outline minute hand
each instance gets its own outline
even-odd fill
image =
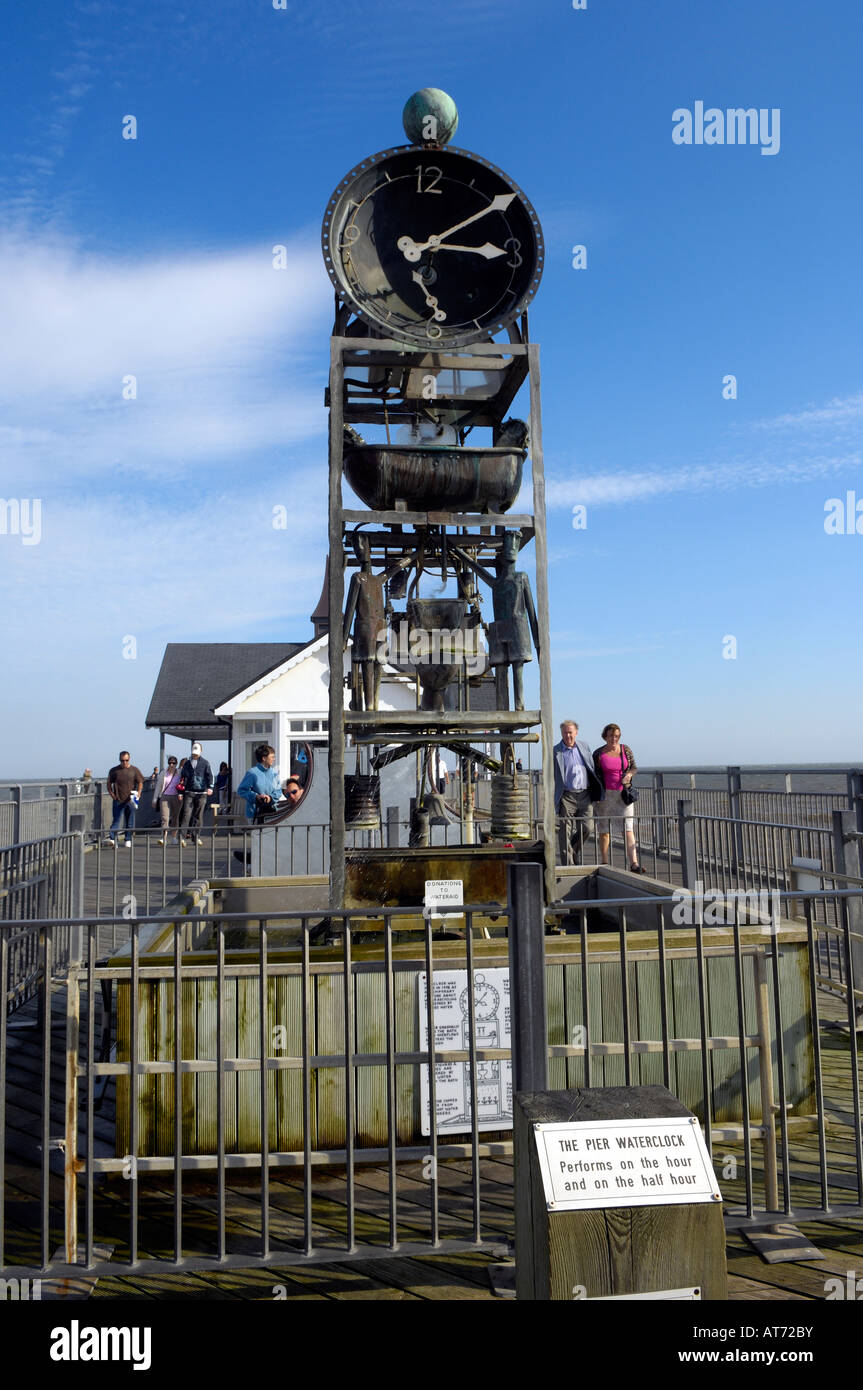
[[[506,210],[515,197],[515,193],[496,195],[487,207],[468,218],[446,230],[436,235],[430,236],[426,242],[418,244],[417,249],[421,251],[435,247],[456,232],[471,224],[492,212]]]

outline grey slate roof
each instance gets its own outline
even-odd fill
[[[215,707],[247,687],[305,648],[310,643],[168,643],[145,722],[147,728],[181,729],[192,737],[209,729],[211,738],[214,730],[226,728],[212,712]]]

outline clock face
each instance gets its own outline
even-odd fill
[[[488,1021],[496,1016],[500,1001],[500,995],[497,989],[485,980],[483,976],[477,975],[475,982],[474,1001],[475,1017],[477,1021]],[[463,1013],[467,1017],[469,1010],[468,990],[464,989],[460,996],[460,1006]]]
[[[337,290],[364,320],[396,339],[418,347],[440,344],[454,347],[480,340],[510,324],[532,299],[539,285],[543,262],[542,232],[533,208],[517,187],[496,167],[474,155],[455,150],[434,150],[408,146],[374,155],[350,173],[333,194],[325,216],[322,235],[325,263]]]

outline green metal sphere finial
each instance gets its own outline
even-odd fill
[[[452,98],[440,89],[426,87],[413,94],[405,105],[402,116],[404,130],[412,144],[443,147],[451,140],[458,126],[458,111]]]

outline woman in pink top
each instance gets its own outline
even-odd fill
[[[169,829],[173,831],[172,842],[177,843],[179,812],[180,808],[178,786],[180,779],[177,757],[168,757],[167,769],[155,779],[153,794],[153,807],[160,805],[162,834],[159,841],[160,845],[166,843]]]
[[[637,768],[631,748],[621,742],[620,729],[616,724],[608,724],[601,733],[607,742],[593,753],[595,770],[605,789],[605,796],[595,807],[601,862],[608,864],[611,833],[611,819],[622,819],[628,863],[631,871],[640,874],[645,872],[638,863],[634,826],[634,805],[623,802],[622,787],[630,785]]]

